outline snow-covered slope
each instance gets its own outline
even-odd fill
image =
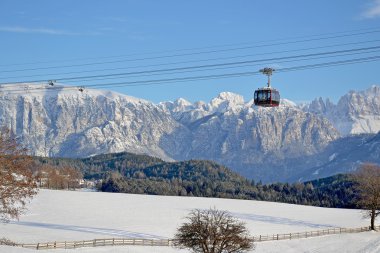
[[[352,91],[340,98],[340,99],[336,105],[327,99],[325,101],[321,98],[315,100],[304,108],[304,110],[310,112],[326,117],[342,135],[365,133],[376,133],[380,131],[380,87],[375,85],[364,91]]]
[[[360,210],[321,208],[260,201],[183,197],[155,196],[109,193],[42,190],[29,206],[30,210],[26,215],[21,216],[20,220],[5,224],[0,224],[0,235],[15,241],[33,243],[51,241],[72,241],[89,240],[97,238],[131,237],[140,238],[172,238],[177,228],[192,209],[202,209],[215,208],[228,211],[235,217],[246,223],[251,235],[260,235],[282,233],[290,233],[319,230],[337,227],[361,227],[369,224],[368,219],[363,219]],[[266,243],[257,243],[257,252],[302,252],[295,249],[316,249],[312,252],[327,252],[322,249],[314,248],[319,244],[328,243],[327,249],[335,249],[339,252],[355,252],[350,250],[362,247],[369,247],[377,239],[368,234],[364,239],[359,234],[351,236],[343,236],[348,242],[352,240],[357,242],[349,245],[354,248],[339,248],[344,243],[337,243],[337,247],[333,248],[333,243],[343,239],[339,236],[305,239]],[[141,246],[137,248],[130,247],[77,249],[74,251],[94,252],[189,252],[187,251],[180,251],[170,248],[153,248]],[[290,251],[290,247],[295,247],[294,251]],[[354,240],[360,238],[364,240]]]

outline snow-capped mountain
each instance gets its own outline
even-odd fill
[[[177,100],[170,109],[160,104],[163,109],[174,115],[176,119],[188,127],[193,135],[193,140],[185,157],[179,159],[199,158],[214,160],[231,167],[248,177],[260,178],[265,181],[282,180],[291,181],[312,179],[355,170],[362,163],[367,161],[380,162],[380,158],[373,157],[373,149],[380,148],[380,144],[372,142],[371,151],[364,146],[360,147],[364,150],[357,150],[358,141],[366,142],[362,136],[348,136],[344,138],[338,137],[350,134],[367,133],[370,140],[380,129],[380,87],[373,86],[367,90],[357,92],[351,91],[340,99],[337,106],[327,99],[320,98],[307,105],[298,106],[290,100],[282,99],[280,108],[257,108],[252,106],[253,100],[246,103],[240,95],[224,92],[207,104],[203,102],[198,102],[193,105],[187,101],[186,107],[176,107]],[[342,150],[350,150],[350,155]],[[297,136],[303,136],[301,141]]]
[[[279,108],[256,108],[251,101],[245,102],[242,96],[225,91],[207,103],[201,101],[194,103],[181,99],[171,102],[164,102],[157,105],[147,101],[108,91],[88,90],[81,92],[68,87],[59,86],[49,90],[42,84],[36,85],[22,84],[23,92],[13,92],[14,86],[0,86],[0,125],[9,128],[18,135],[25,145],[34,155],[47,156],[82,157],[105,153],[125,151],[159,157],[168,160],[201,159],[214,160],[230,167],[248,177],[270,181],[289,179],[298,171],[322,165],[325,159],[314,158],[324,152],[331,142],[339,139],[341,134],[355,132],[360,122],[362,131],[372,132],[376,130],[379,111],[379,87],[374,87],[364,92],[351,92],[342,98],[337,105],[321,99],[302,107],[296,105],[288,100],[283,100]],[[345,122],[350,128],[340,127],[339,122]]]
[[[340,99],[336,105],[327,99],[318,98],[308,105],[303,107],[304,110],[310,112],[326,117],[342,135],[366,133],[376,133],[380,131],[380,87],[375,85],[364,91],[352,91],[340,98]]]
[[[265,181],[280,180],[287,173],[283,169],[284,160],[318,153],[331,141],[338,138],[339,134],[331,124],[325,119],[299,109],[290,101],[283,101],[283,105],[278,108],[258,108],[253,106],[253,100],[245,103],[242,96],[224,91],[218,97],[213,99],[208,103],[199,102],[192,104],[182,99],[172,102],[167,102],[159,104],[162,109],[173,115],[173,117],[189,129],[191,136],[191,142],[187,143],[183,153],[178,156],[170,154],[175,159],[210,159],[226,165],[249,177],[261,178]],[[275,173],[274,168],[283,167]]]
[[[162,136],[171,134],[176,129],[182,129],[181,133],[187,133],[185,129],[171,117],[151,103],[146,101],[108,91],[86,90],[82,93],[77,90],[63,87],[40,91],[35,90],[45,85],[26,85],[19,85],[24,88],[23,93],[11,91],[11,86],[1,86],[0,91],[0,126],[10,128],[34,155],[47,156],[84,157],[102,153],[128,151],[136,153],[144,153],[170,160],[163,149],[175,149],[176,144],[180,139],[167,139]]]

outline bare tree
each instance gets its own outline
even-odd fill
[[[60,168],[61,173],[65,180],[65,183],[67,187],[67,189],[75,189],[80,187],[79,181],[82,179],[83,179],[83,174],[77,169],[67,166],[62,166],[64,167]]]
[[[0,133],[0,220],[8,221],[10,219],[18,218],[20,214],[24,211],[27,203],[37,192],[36,184],[30,169],[33,163],[33,161],[31,157],[27,155],[26,150],[19,145],[15,137],[7,130],[2,129]]]
[[[370,217],[371,221],[371,229],[375,231],[375,219],[380,213],[379,208],[380,210],[380,166],[373,164],[368,163],[362,165],[359,169],[353,176],[353,178],[356,183],[356,189],[358,190],[360,198],[358,203],[361,208],[366,209],[365,216]]]
[[[179,227],[175,236],[174,242],[176,247],[181,248],[188,248],[197,253],[240,253],[254,248],[253,241],[244,223],[233,217],[227,212],[214,209],[204,210],[200,210],[196,209],[191,212],[187,218],[188,221]]]
[[[67,166],[55,166],[47,163],[39,166],[35,166],[34,171],[34,176],[40,187],[44,187],[50,189],[75,189],[80,187],[80,180],[83,179],[83,175],[78,169]]]

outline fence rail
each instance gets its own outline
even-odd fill
[[[173,239],[152,239],[130,238],[109,238],[105,239],[100,239],[88,240],[76,241],[56,242],[52,242],[32,244],[18,244],[14,243],[9,245],[22,247],[27,248],[40,250],[49,249],[72,249],[84,247],[112,246],[136,245],[141,246],[172,246],[174,241]],[[296,239],[314,237],[328,235],[347,233],[357,233],[361,232],[370,231],[370,227],[363,227],[359,228],[334,228],[330,229],[313,231],[294,233],[282,234],[262,235],[258,235],[253,237],[254,242],[272,241],[279,240]],[[375,229],[380,231],[380,226],[376,226]]]

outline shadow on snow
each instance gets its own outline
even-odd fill
[[[23,226],[38,227],[50,229],[64,230],[71,231],[89,233],[115,236],[129,238],[153,239],[168,239],[164,237],[151,234],[141,233],[124,230],[116,229],[101,228],[89,227],[69,225],[53,224],[36,222],[18,221],[11,221],[10,224],[13,224]]]

